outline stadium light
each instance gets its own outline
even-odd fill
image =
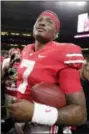
[[[83,6],[87,3],[85,2],[81,1],[83,2],[77,2],[77,5],[79,6]]]
[[[8,32],[1,32],[1,34],[2,36],[7,35],[8,35]]]
[[[71,1],[70,2],[66,2],[69,4],[79,6],[84,6],[86,3],[86,1],[77,2]]]

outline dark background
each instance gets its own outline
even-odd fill
[[[5,49],[9,49],[11,46],[11,44],[18,44],[20,48],[21,46],[22,48],[22,44],[26,44],[25,45],[33,42],[34,40],[33,36],[28,37],[20,35],[18,36],[14,36],[10,35],[10,32],[25,33],[29,33],[32,35],[32,32],[33,26],[37,18],[42,11],[47,10],[51,10],[55,12],[58,16],[60,18],[61,26],[61,27],[57,41],[62,42],[72,42],[76,44],[81,46],[83,48],[89,48],[89,37],[84,38],[74,39],[74,35],[78,34],[77,31],[77,25],[78,15],[82,13],[89,13],[89,1],[88,3],[87,1],[85,6],[77,6],[74,4],[68,4],[68,2],[58,2],[54,1],[48,2],[46,1],[42,2],[34,1],[36,2],[26,1],[1,1],[1,31],[4,31],[9,33],[9,35],[2,36],[1,40],[2,44],[2,50]],[[82,32],[81,34],[83,34]]]

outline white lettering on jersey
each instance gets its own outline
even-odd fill
[[[23,76],[23,83],[20,84],[17,90],[23,94],[25,93],[27,85],[28,85],[28,78],[32,71],[34,67],[35,63],[35,61],[23,59],[20,66],[21,68],[25,67],[28,68],[24,71]]]

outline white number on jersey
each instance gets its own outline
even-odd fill
[[[35,63],[35,61],[34,61],[23,59],[20,66],[21,68],[26,67],[26,69],[23,74],[23,83],[20,84],[17,90],[23,94],[25,93],[27,85],[28,85],[28,78],[32,71],[34,67]]]

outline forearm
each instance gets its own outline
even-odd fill
[[[63,107],[65,108],[60,108],[59,110],[53,107],[48,106],[43,104],[35,103],[37,102],[32,103],[26,100],[21,99],[21,100],[16,101],[16,103],[10,104],[8,107],[10,113],[12,117],[19,121],[30,121],[34,123],[45,125],[47,125],[51,126],[55,124],[58,125],[66,125],[64,126],[72,125],[76,125],[74,126],[80,125],[84,123],[85,123],[87,117],[86,110],[85,98],[83,94],[84,94],[82,90],[81,92],[77,93],[79,92],[69,95],[67,95],[67,106]]]
[[[84,110],[84,108],[79,105],[73,105],[75,104],[71,105],[70,105],[60,109],[58,112],[58,119],[56,123],[58,125],[80,125],[84,123],[85,123],[86,119],[86,110]]]

